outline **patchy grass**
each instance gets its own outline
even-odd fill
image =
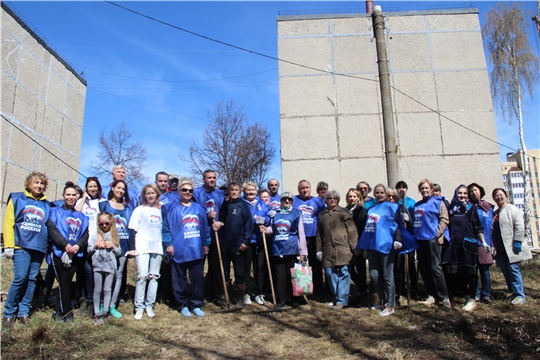
[[[427,308],[412,301],[411,307],[398,307],[394,315],[384,318],[368,308],[370,300],[366,299],[360,307],[334,311],[322,302],[309,301],[309,305],[281,312],[268,312],[265,306],[251,305],[241,312],[222,314],[213,313],[217,308],[212,304],[207,304],[204,309],[207,314],[204,318],[186,318],[164,304],[156,304],[156,318],[150,319],[145,316],[140,322],[133,319],[133,305],[129,304],[119,307],[125,317],[96,328],[91,318],[76,318],[74,324],[57,323],[51,319],[52,310],[34,313],[29,327],[16,322],[10,341],[2,341],[1,350],[3,359],[120,359],[124,358],[137,359],[159,358],[164,359],[249,359],[273,358],[350,359],[356,358],[385,359],[531,359],[540,357],[540,262],[537,260],[521,266],[526,287],[527,303],[519,307],[512,306],[507,299],[506,285],[498,267],[492,267],[492,294],[496,300],[494,306],[480,304],[472,314],[462,312],[463,299],[456,299],[450,312],[437,307]],[[7,292],[12,276],[12,261],[1,260],[2,290]],[[136,274],[134,260],[129,260],[129,285],[134,286]]]

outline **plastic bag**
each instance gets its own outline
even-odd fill
[[[298,296],[314,294],[313,293],[312,268],[308,266],[304,263],[296,263],[294,267],[290,269],[291,273],[292,288],[293,296]]]

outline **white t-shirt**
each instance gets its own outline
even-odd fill
[[[135,246],[137,255],[139,254],[152,253],[163,255],[162,236],[162,219],[161,210],[154,207],[150,207],[141,205],[134,210],[130,218],[129,227],[137,232],[135,239]]]
[[[84,202],[83,208],[81,212],[88,218],[88,230],[89,236],[88,243],[94,244],[97,239],[97,215],[99,212],[99,208],[98,203],[104,199],[91,199],[93,200],[88,200]],[[82,198],[77,201],[76,206],[78,206],[83,199]]]

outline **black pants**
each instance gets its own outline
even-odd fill
[[[204,302],[204,276],[203,271],[204,263],[204,259],[203,259],[182,263],[178,263],[173,260],[172,259],[170,264],[171,270],[172,287],[176,305],[180,311],[185,305],[191,310],[202,307]],[[189,297],[187,290],[187,274],[188,270],[191,287],[191,294]]]
[[[173,300],[173,295],[171,275],[171,261],[173,261],[168,253],[165,252],[161,263],[160,272],[161,275],[158,281],[157,299],[161,299],[160,302],[165,303],[169,302],[170,304]]]
[[[350,270],[351,278],[358,288],[358,292],[362,293],[366,293],[368,288],[367,285],[366,263],[366,259],[363,256],[363,254],[359,255],[360,256],[353,255],[353,262],[351,263]]]
[[[316,258],[316,237],[306,237],[307,244],[308,250],[308,258],[309,264],[312,268],[313,290],[315,294],[319,294],[323,292],[323,273],[322,262]]]
[[[271,257],[272,264],[274,283],[277,303],[280,304],[291,303],[296,297],[292,297],[292,285],[290,269],[293,268],[296,261],[296,255],[287,255],[282,257],[277,256]]]
[[[417,249],[419,270],[428,294],[439,300],[446,299],[448,298],[448,293],[445,278],[442,270],[441,259],[441,246],[436,238],[428,241],[424,240],[417,241],[419,248]]]
[[[223,295],[223,287],[221,279],[221,272],[217,245],[215,242],[210,244],[209,249],[208,256],[207,254],[208,269],[205,280],[205,291],[206,297],[208,301],[213,301],[221,295]],[[226,280],[229,278],[226,276]]]
[[[62,263],[61,259],[53,254],[52,256],[53,262],[53,267],[59,287],[55,305],[55,311],[63,316],[70,312],[72,310],[71,301],[71,290],[72,280],[78,266],[80,258],[75,255],[72,258],[72,263],[70,268],[65,268]]]
[[[232,260],[234,270],[235,282],[233,282],[237,285],[241,285],[246,283],[245,265],[246,251],[241,251],[236,246],[233,248],[223,247],[222,253],[223,266],[227,283],[229,279],[227,275],[230,274],[230,264]]]
[[[247,285],[247,293],[250,294],[261,295],[265,293],[265,277],[267,277],[267,268],[265,255],[263,245],[254,244],[250,244],[250,246],[246,253],[245,264],[245,270]],[[253,277],[250,276],[252,267],[253,269]]]

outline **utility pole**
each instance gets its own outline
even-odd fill
[[[373,29],[376,42],[377,58],[382,106],[383,125],[385,144],[386,162],[388,185],[393,186],[400,180],[397,153],[396,131],[393,114],[392,98],[390,88],[390,83],[389,62],[387,52],[385,33],[384,19],[381,6],[375,5],[372,17]]]

